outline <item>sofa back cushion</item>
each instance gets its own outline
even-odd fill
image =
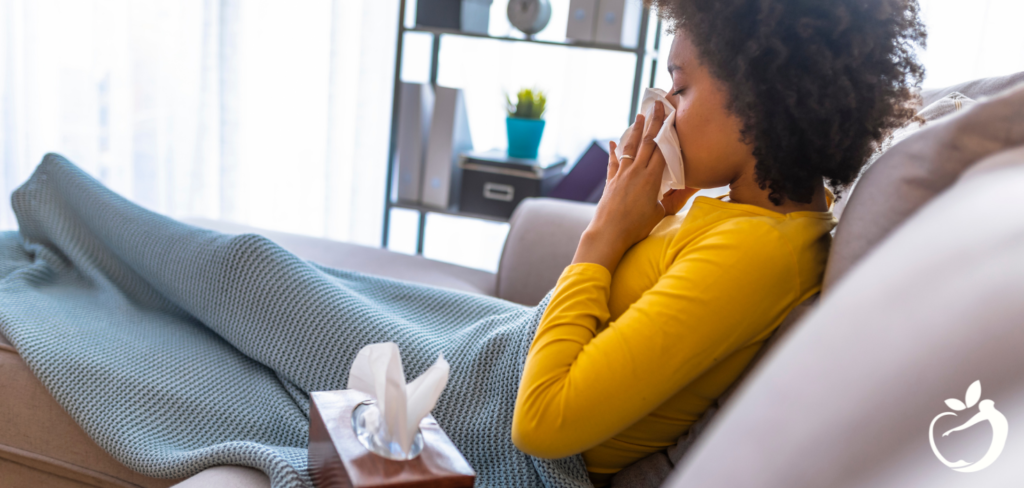
[[[894,229],[928,201],[951,185],[966,167],[994,153],[1024,143],[1024,84],[994,97],[983,100],[955,115],[938,120],[900,142],[883,154],[861,177],[851,195],[837,227],[823,285],[823,295],[863,257]]]

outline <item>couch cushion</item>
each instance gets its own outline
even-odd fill
[[[187,218],[181,220],[191,225],[230,234],[253,233],[264,236],[301,258],[332,268],[351,270],[374,275],[467,292],[495,296],[496,277],[493,273],[426,259],[420,256],[411,256],[380,249],[325,239],[260,229],[239,224],[198,218]]]
[[[252,468],[237,466],[219,466],[205,470],[177,484],[172,480],[151,478],[135,472],[116,461],[91,440],[60,406],[54,401],[45,388],[34,376],[7,340],[0,334],[0,391],[5,392],[0,402],[0,412],[4,413],[3,422],[0,426],[0,487],[33,486],[60,488],[95,487],[163,487],[173,485],[182,488],[257,488],[270,486],[269,478],[262,472]]]
[[[51,396],[44,386],[32,373],[13,347],[2,341],[0,349],[0,410],[3,416],[0,425],[0,486],[65,486],[126,487],[130,486],[163,487],[172,485],[175,481],[152,478],[132,471],[105,452],[86,434]]]
[[[778,346],[731,401],[665,485],[672,488],[722,486],[794,487],[1017,486],[1024,477],[1024,437],[1015,437],[1012,425],[1005,451],[995,464],[978,473],[958,473],[944,466],[931,451],[927,431],[931,420],[948,409],[943,401],[950,398],[964,399],[967,387],[980,378],[982,395],[1011,421],[1024,418],[1024,327],[1024,302],[1019,299],[1024,286],[1024,180],[1024,158],[1017,165],[967,176],[922,209],[852,270]],[[942,432],[962,423],[979,411],[976,407],[936,424],[937,440],[948,457],[976,462],[986,451],[992,438],[986,425],[941,438]]]
[[[597,207],[593,204],[546,198],[528,198],[521,202],[510,219],[510,230],[503,249],[497,282],[497,296],[507,300],[532,306],[537,304],[555,285],[564,268],[571,263],[582,234],[592,219]]]
[[[857,262],[902,222],[933,197],[951,185],[965,168],[989,155],[1024,143],[1024,86],[1020,86],[996,97],[990,98],[964,110],[958,114],[933,123],[894,146],[878,159],[862,176],[848,202],[836,231],[823,284],[824,295]]]

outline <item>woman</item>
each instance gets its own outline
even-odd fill
[[[0,234],[0,330],[52,394],[97,443],[125,465],[151,477],[184,478],[217,464],[241,464],[264,470],[275,487],[308,487],[309,392],[346,388],[350,364],[364,345],[387,341],[398,343],[408,378],[420,373],[443,352],[452,374],[433,414],[478,473],[478,486],[587,486],[589,477],[599,483],[636,459],[670,445],[735,378],[786,313],[818,290],[833,224],[825,182],[834,189],[851,181],[877,142],[913,115],[911,86],[922,76],[910,44],[923,39],[915,2],[894,0],[668,0],[654,3],[679,28],[670,53],[675,121],[655,112],[651,132],[668,122],[676,125],[690,189],[657,196],[664,160],[647,135],[626,141],[622,158],[611,158],[606,189],[594,219],[551,297],[532,309],[491,298],[325,268],[303,261],[258,235],[227,236],[190,227],[141,208],[110,192],[60,156],[48,154],[30,179],[12,195],[20,232]],[[698,188],[731,187],[720,199],[697,198],[686,216],[674,215]]]
[[[676,108],[674,120],[666,120],[660,103],[645,134],[634,129],[619,160],[612,142],[606,190],[570,264],[561,276],[532,343],[516,401],[512,438],[519,448],[535,456],[557,458],[581,452],[593,481],[600,484],[630,463],[673,444],[744,369],[766,339],[795,306],[819,291],[830,243],[832,191],[853,181],[876,144],[914,115],[912,88],[923,75],[910,47],[924,39],[915,1],[660,0],[652,2],[677,30],[669,53],[670,100]],[[657,193],[666,162],[652,140],[665,123],[675,123],[684,162],[687,190],[670,190],[659,203]],[[717,198],[697,197],[687,215],[675,215],[697,190],[729,185],[729,194]],[[633,127],[645,127],[640,114]]]

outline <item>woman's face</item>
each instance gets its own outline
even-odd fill
[[[754,159],[751,146],[741,141],[742,122],[726,109],[728,97],[724,85],[712,76],[699,60],[697,53],[684,30],[679,30],[674,37],[668,60],[672,84],[669,99],[675,106],[675,124],[683,156],[686,186],[696,188],[714,188],[728,185],[739,178],[744,171],[753,171]]]

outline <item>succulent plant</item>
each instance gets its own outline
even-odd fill
[[[524,88],[518,92],[516,101],[514,101],[506,94],[507,107],[508,117],[532,119],[541,119],[544,113],[546,104],[546,96],[543,90]]]

